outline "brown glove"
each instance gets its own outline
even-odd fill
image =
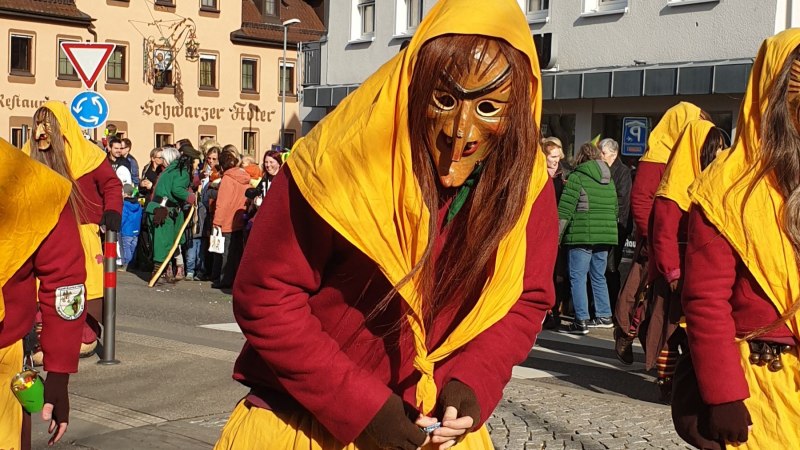
[[[392,394],[387,400],[375,416],[368,424],[361,435],[374,443],[376,447],[383,449],[416,450],[425,442],[427,435],[407,417],[402,400],[397,394]]]
[[[61,373],[49,372],[44,382],[44,402],[52,404],[54,406],[52,415],[52,419],[57,423],[68,423],[70,407],[69,403],[68,390],[69,374]]]
[[[439,417],[442,417],[445,409],[449,406],[453,407],[457,410],[458,418],[469,416],[473,418],[473,430],[477,427],[481,418],[481,413],[477,398],[473,390],[465,384],[457,380],[450,380],[444,387],[439,397],[438,404],[441,410]]]
[[[716,440],[722,440],[728,442],[746,442],[748,438],[748,428],[752,423],[749,412],[743,400],[716,405],[709,405],[709,421],[708,425],[710,438]]]
[[[153,213],[153,224],[156,226],[160,226],[164,224],[169,213],[168,209],[165,207],[157,207]]]

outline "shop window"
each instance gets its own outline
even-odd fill
[[[295,95],[295,90],[294,88],[295,84],[294,79],[295,81],[295,64],[292,62],[288,62],[279,64],[279,81],[280,79],[279,88],[279,94],[283,94],[284,91],[288,95]]]
[[[33,71],[33,36],[17,34],[12,34],[10,37],[10,73],[13,75],[32,75]]]
[[[200,54],[200,58],[199,73],[200,77],[199,84],[200,88],[209,89],[217,89],[217,55]]]
[[[126,66],[127,62],[126,59],[127,47],[123,45],[117,44],[108,61],[106,68],[106,77],[108,82],[125,83],[126,81]]]
[[[257,68],[258,61],[254,59],[242,59],[241,66],[241,90],[244,92],[257,92],[258,88],[257,78],[258,74],[258,66]]]

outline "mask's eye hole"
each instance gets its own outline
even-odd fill
[[[493,102],[489,101],[482,101],[476,107],[478,114],[484,117],[492,117],[496,115],[500,112],[502,108],[498,105]]]
[[[445,111],[449,111],[453,109],[456,105],[456,99],[452,95],[444,93],[435,93],[433,97],[434,102],[436,106],[440,109]]]

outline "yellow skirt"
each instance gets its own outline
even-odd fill
[[[103,299],[103,255],[102,244],[99,235],[99,226],[95,224],[83,224],[79,226],[79,230],[85,258],[85,264],[87,276],[85,284],[87,300]]]
[[[761,450],[772,449],[800,449],[800,389],[800,361],[798,361],[797,346],[790,352],[782,355],[783,370],[772,372],[765,366],[757,366],[749,363],[748,358],[750,353],[748,343],[744,341],[740,343],[741,362],[749,388],[750,398],[744,401],[750,413],[753,424],[747,442],[737,446],[728,444],[728,448]]]
[[[22,370],[23,362],[23,346],[21,340],[9,346],[0,349],[0,449],[19,449],[21,445],[22,419],[22,409],[21,405],[14,395],[11,389],[11,379]]]
[[[224,428],[213,450],[258,450],[262,449],[283,450],[368,450],[353,444],[342,445],[321,425],[308,412],[281,413],[281,418],[272,411],[256,407],[247,407],[242,400],[236,407]],[[454,448],[458,450],[489,450],[494,448],[485,426],[467,435],[465,439]],[[434,449],[434,445],[428,445],[425,450]]]

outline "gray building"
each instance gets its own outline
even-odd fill
[[[538,50],[543,76],[544,113],[542,122],[543,134],[559,136],[568,145],[584,142],[599,134],[619,140],[622,136],[624,117],[640,117],[653,126],[665,109],[682,100],[693,102],[710,113],[718,125],[733,134],[741,98],[754,57],[763,39],[800,22],[800,4],[787,0],[517,0],[526,16]],[[402,43],[410,38],[421,18],[434,4],[435,0],[326,0],[325,11],[327,35],[321,42],[306,45],[306,75],[301,117],[306,132],[371,74],[398,52]]]

